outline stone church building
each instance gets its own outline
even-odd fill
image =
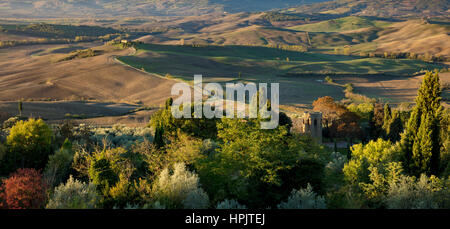
[[[292,131],[298,133],[302,133],[309,134],[313,137],[312,138],[316,139],[318,143],[322,143],[322,113],[318,112],[307,111],[300,115],[295,117],[291,117],[293,126],[292,127]]]

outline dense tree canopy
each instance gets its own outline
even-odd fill
[[[284,113],[280,113],[280,125],[272,130],[261,129],[260,117],[245,119],[175,119],[169,110],[172,100],[168,100],[165,108],[155,112],[148,127],[96,127],[69,125],[57,127],[55,139],[51,128],[41,120],[19,121],[15,119],[6,125],[8,136],[4,143],[0,142],[0,161],[4,179],[0,187],[0,208],[96,208],[183,208],[192,209],[215,208],[223,209],[268,208],[449,208],[450,197],[448,138],[449,111],[442,112],[437,74],[427,73],[410,117],[408,109],[403,106],[385,106],[368,102],[359,103],[346,100],[337,102],[331,97],[319,98],[314,104],[314,110],[324,112],[325,127],[334,140],[353,140],[358,143],[350,147],[350,154],[346,155],[347,149],[319,144],[307,134],[291,132],[292,120]],[[8,169],[25,167],[32,169],[20,169],[10,175]],[[42,169],[44,176],[33,168]],[[406,130],[400,134],[406,121]]]
[[[213,201],[222,200],[226,198],[232,198],[250,207],[261,207],[274,206],[289,195],[291,190],[295,188],[306,187],[307,182],[313,184],[317,190],[321,189],[320,177],[323,172],[323,166],[321,161],[323,149],[312,144],[308,146],[301,144],[302,140],[297,136],[289,136],[285,125],[273,130],[263,130],[259,128],[258,120],[223,119],[218,125],[218,138],[220,142],[220,147],[216,153],[198,163],[199,173],[206,190]]]
[[[28,168],[43,169],[47,163],[48,157],[52,150],[52,145],[53,133],[49,126],[41,119],[30,119],[27,121],[19,121],[12,127],[6,141],[9,151],[4,158],[5,166],[2,166],[3,173],[8,173],[18,168]]]
[[[9,179],[4,180],[3,185],[4,198],[7,208],[14,209],[37,209],[45,207],[46,197],[46,192],[47,188],[41,173],[33,169],[19,169],[8,178]]]
[[[319,98],[313,102],[313,110],[321,112],[323,116],[323,120],[325,128],[324,130],[326,135],[331,138],[342,138],[351,140],[356,137],[361,135],[362,131],[359,123],[360,117],[358,114],[351,111],[343,105],[335,102],[333,98],[329,96]],[[360,108],[364,110],[362,105]],[[356,106],[355,110],[359,109]]]

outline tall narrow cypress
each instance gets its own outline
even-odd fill
[[[154,144],[157,149],[158,147],[158,149],[163,147],[164,146],[164,142],[163,138],[164,130],[162,126],[160,126],[156,128],[154,137],[153,144]]]
[[[438,73],[427,72],[418,91],[418,95],[416,99],[416,105],[413,109],[404,134],[402,137],[402,146],[405,158],[406,169],[410,174],[418,176],[422,173],[438,175],[439,171],[440,156],[440,152],[442,144],[442,140],[440,136],[440,126],[442,119],[441,92]]]
[[[384,107],[383,125],[383,131],[384,129],[386,136],[388,131],[388,130],[391,120],[392,116],[392,112],[390,107],[388,103],[386,103]]]
[[[19,99],[18,104],[19,117],[22,117],[23,105],[23,103],[21,99],[20,101]]]

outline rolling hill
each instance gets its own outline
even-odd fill
[[[435,16],[448,16],[449,12],[450,0],[336,0],[338,1],[333,1],[307,5],[288,9],[286,12],[297,13],[306,13],[310,14],[319,13],[324,14],[347,15],[369,16],[384,17],[412,17]]]
[[[427,53],[435,55],[450,56],[450,37],[449,33],[450,29],[450,25],[445,25],[429,23],[424,23],[419,20],[411,20],[405,22],[397,23],[391,26],[374,41],[374,42],[378,44],[377,51],[382,52],[386,51],[393,52],[409,52],[422,54]]]
[[[309,32],[313,47],[333,47],[350,45],[353,54],[358,55],[361,53],[366,53],[373,52],[381,55],[385,52],[392,53],[411,53],[424,55],[427,54],[437,56],[450,57],[450,25],[440,23],[431,21],[417,20],[407,20],[407,21],[391,23],[382,28],[374,26],[370,27],[352,30],[348,30],[342,29],[335,32]],[[296,29],[301,29],[320,30],[322,27],[321,23],[315,23],[296,27]]]
[[[327,47],[351,45],[354,54],[373,52],[380,54],[385,52],[394,53],[403,53],[428,54],[450,57],[450,38],[449,34],[450,28],[450,24],[444,22],[422,19],[413,19],[401,21],[395,21],[381,20],[374,18],[358,16],[349,16],[340,18],[322,21],[313,23],[287,27],[289,29],[301,32],[303,31],[308,32],[311,40],[314,47]]]
[[[363,28],[376,27],[386,27],[391,23],[387,21],[375,20],[371,20],[367,18],[354,16],[345,17],[336,19],[328,20],[321,22],[290,27],[289,29],[300,31],[317,32],[341,32],[350,30],[354,30]]]
[[[342,88],[338,86],[324,83],[323,80],[326,76],[330,76],[341,81],[360,82],[365,79],[371,82],[370,86],[379,89],[370,91],[372,96],[384,93],[384,96],[401,100],[407,95],[408,99],[414,98],[410,95],[416,93],[416,84],[411,85],[407,92],[401,92],[401,85],[395,85],[396,90],[386,96],[387,90],[382,87],[394,86],[388,84],[392,80],[404,79],[402,82],[409,82],[412,74],[423,69],[430,69],[438,68],[442,66],[416,60],[373,58],[364,58],[349,56],[330,55],[310,52],[297,52],[264,47],[236,46],[232,45],[222,46],[205,46],[195,47],[188,45],[169,45],[141,44],[136,46],[138,52],[133,55],[118,57],[118,60],[137,69],[153,74],[165,76],[170,79],[177,78],[187,81],[193,80],[193,75],[202,73],[204,82],[226,83],[231,82],[275,82],[280,83],[280,104],[293,103],[310,104],[318,97],[328,95],[338,98],[343,98]],[[386,81],[385,85],[379,86],[375,83],[380,80]],[[359,87],[366,88],[363,84]],[[360,92],[365,92],[363,88]]]
[[[235,45],[278,46],[276,45],[307,46],[310,51],[319,51],[323,48],[333,52],[335,47],[342,48],[351,45],[351,53],[358,55],[371,52],[381,55],[385,52],[394,53],[404,53],[411,52],[422,55],[427,53],[432,55],[450,57],[449,44],[449,38],[450,24],[439,20],[415,19],[401,20],[376,18],[367,16],[349,16],[326,20],[308,21],[303,20],[275,21],[267,20],[266,13],[239,13],[219,16],[215,15],[192,16],[178,19],[164,20],[147,25],[157,27],[161,26],[169,28],[166,32],[156,33],[138,39],[144,43],[167,44],[179,45],[182,39],[185,44]]]
[[[88,0],[51,0],[47,1],[41,0],[0,0],[0,15],[3,17],[13,17],[24,18],[37,17],[41,18],[52,17],[107,17],[124,16],[128,17],[145,16],[176,16],[199,15],[214,12],[248,12],[261,11],[284,8],[309,3],[321,2],[325,0],[98,0],[94,1]]]
[[[139,69],[162,75],[168,73],[174,76],[189,79],[198,71],[212,77],[236,77],[238,72],[250,78],[268,77],[273,79],[274,76],[302,74],[373,74],[410,75],[423,69],[431,69],[440,68],[439,65],[421,61],[401,59],[396,60],[380,58],[363,58],[352,56],[342,56],[317,53],[292,51],[275,48],[251,46],[234,46],[236,45],[195,47],[188,45],[169,45],[142,44],[135,46],[138,50],[137,55],[119,57],[120,60]]]
[[[100,55],[88,58],[82,58],[65,61],[57,61],[70,55],[70,45],[39,45],[15,47],[6,49],[0,49],[0,101],[16,101],[21,98],[38,101],[57,100],[92,100],[133,103],[139,101],[147,105],[160,105],[170,94],[170,88],[176,81],[161,78],[157,76],[143,73],[122,65],[114,60],[116,55],[127,55],[132,50],[117,50],[110,46],[104,46],[96,47]],[[85,49],[100,45],[87,43]]]
[[[305,90],[310,90],[311,97],[292,96],[289,102],[309,103],[324,92],[311,90],[319,85],[339,97],[343,94],[341,88],[332,88],[322,84],[317,80],[328,74],[360,76],[372,75],[409,76],[423,69],[442,68],[444,63],[429,63],[419,60],[374,58],[366,54],[375,52],[379,58],[385,52],[391,53],[410,52],[435,55],[450,56],[449,23],[444,20],[430,19],[397,19],[362,16],[371,12],[361,10],[372,3],[344,12],[334,6],[359,6],[352,0],[308,5],[281,11],[224,13],[225,10],[232,12],[255,3],[255,1],[213,0],[196,1],[142,0],[138,1],[110,0],[89,1],[85,0],[18,1],[0,0],[0,13],[2,17],[27,15],[30,19],[5,19],[0,24],[0,40],[20,40],[46,38],[50,40],[58,38],[71,39],[78,35],[95,37],[115,33],[131,35],[126,39],[144,41],[138,52],[112,50],[108,47],[95,48],[100,54],[89,58],[75,58],[65,61],[53,61],[69,56],[71,51],[90,48],[99,44],[86,45],[82,43],[38,45],[26,45],[0,50],[0,79],[0,100],[16,100],[22,97],[37,100],[55,99],[68,100],[90,98],[102,101],[129,102],[140,101],[145,104],[158,105],[167,98],[170,86],[176,81],[160,77],[168,73],[174,77],[188,80],[193,74],[202,73],[216,80],[234,81],[241,72],[245,81],[270,80],[284,80],[289,95],[296,95],[299,85]],[[388,12],[397,12],[391,15],[419,15],[419,8],[401,11],[396,11],[399,6],[392,4],[407,1],[387,1]],[[60,14],[65,14],[69,17],[79,17],[81,12],[86,16],[82,19],[76,18],[63,19],[59,18],[35,19],[31,17],[37,16],[56,17]],[[274,1],[272,5],[267,1],[260,1],[260,7],[273,7],[279,2],[289,4],[294,1]],[[181,13],[190,16],[176,17],[139,17],[139,15],[177,15]],[[117,16],[133,15],[134,17],[88,18],[92,16],[100,17],[113,14]],[[350,47],[350,53],[335,52],[335,48]],[[446,7],[438,7],[437,14],[443,15]],[[129,67],[115,62],[116,57]],[[308,51],[295,49],[307,47]],[[435,9],[428,5],[426,9]],[[304,9],[315,9],[310,12]],[[199,15],[206,12],[217,12]]]

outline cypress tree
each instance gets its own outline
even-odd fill
[[[413,162],[413,166],[421,171],[429,173],[430,162],[432,154],[433,145],[432,136],[433,135],[432,130],[432,117],[428,114],[422,114],[421,121],[417,135],[417,142],[413,146],[412,154]]]
[[[18,104],[19,117],[22,117],[23,105],[23,103],[21,99],[20,101],[19,99]]]
[[[168,110],[170,109],[173,103],[173,98],[170,98],[166,100],[165,105],[165,109]]]
[[[158,127],[157,127],[155,131],[154,139],[153,143],[158,149],[164,146],[164,142],[163,137],[164,130],[162,126]]]
[[[375,140],[383,136],[384,135],[382,127],[384,122],[384,113],[383,107],[381,103],[376,103],[378,104],[375,104],[373,112],[370,117],[369,121],[370,135],[371,139]]]
[[[386,130],[387,138],[388,139],[393,142],[396,142],[400,140],[400,135],[403,130],[403,125],[402,120],[401,120],[399,111],[395,110],[392,114],[391,120],[390,120]]]
[[[427,72],[421,85],[418,91],[418,95],[416,99],[416,105],[413,109],[404,134],[402,137],[402,146],[405,158],[406,169],[410,174],[418,176],[422,173],[438,175],[440,159],[440,150],[442,145],[442,141],[440,135],[440,126],[442,119],[441,93],[438,73]]]
[[[383,124],[383,128],[387,133],[387,130],[390,124],[392,117],[391,118],[392,113],[391,109],[389,105],[389,104],[386,103],[384,107],[384,113]]]
[[[350,160],[351,160],[351,147],[349,143],[347,141],[347,159]]]

